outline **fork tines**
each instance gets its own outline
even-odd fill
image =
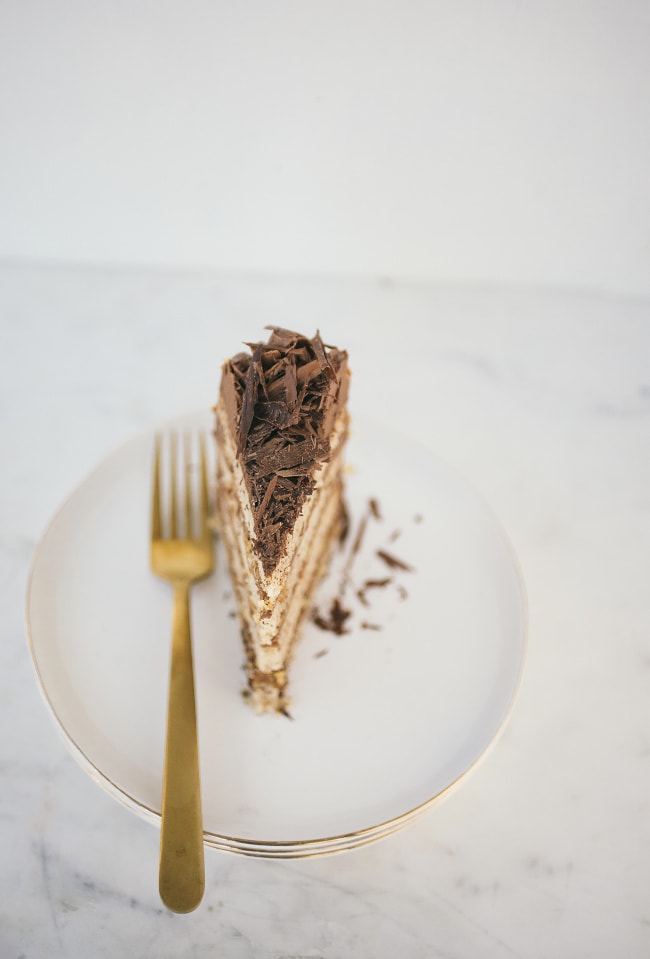
[[[158,434],[155,439],[152,504],[152,538],[191,539],[209,536],[208,523],[209,509],[205,435],[201,432],[171,430],[167,435]],[[162,502],[169,503],[169,510],[162,509]]]

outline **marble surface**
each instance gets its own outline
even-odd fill
[[[0,955],[9,959],[218,955],[246,959],[346,959],[353,956],[380,957],[640,957],[650,955],[650,396],[650,303],[578,294],[320,281],[60,269],[5,265],[0,271],[2,491],[0,502],[0,651],[1,769]],[[348,346],[354,365],[353,406],[421,438],[481,490],[503,522],[519,555],[528,588],[530,612],[529,655],[521,693],[507,730],[487,759],[446,802],[383,843],[335,857],[293,862],[258,861],[206,851],[207,887],[202,908],[185,918],[168,914],[157,896],[158,832],[107,796],[70,758],[46,712],[33,677],[24,630],[24,596],[30,556],[50,516],[73,486],[115,445],[169,415],[214,401],[218,364],[244,340],[257,338],[265,322],[322,330],[327,340]],[[395,400],[382,383],[388,367],[399,390]]]

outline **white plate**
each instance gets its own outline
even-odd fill
[[[255,715],[243,699],[242,653],[225,559],[218,546],[216,576],[194,588],[192,611],[198,708],[205,841],[219,848],[252,855],[286,857],[318,854],[352,847],[393,832],[455,784],[485,752],[502,727],[516,695],[524,659],[526,623],[524,591],[515,558],[495,518],[475,492],[428,451],[404,437],[357,418],[349,444],[347,495],[354,535],[371,496],[380,504],[382,520],[372,517],[351,573],[356,589],[366,580],[393,576],[387,587],[368,589],[366,608],[349,587],[350,632],[340,638],[308,623],[291,667],[292,718]],[[53,715],[78,760],[103,787],[144,817],[159,822],[171,607],[170,589],[151,574],[148,566],[150,481],[152,433],[136,438],[107,458],[74,492],[53,519],[34,557],[27,606],[31,650],[39,683]],[[318,604],[323,611],[336,591],[351,537],[320,589]],[[375,553],[383,547],[415,568],[392,572]],[[178,424],[210,429],[209,414],[180,418]],[[361,628],[362,621],[382,628]]]

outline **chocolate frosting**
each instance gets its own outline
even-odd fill
[[[305,502],[314,489],[314,471],[329,458],[331,432],[338,412],[346,403],[349,378],[346,352],[324,345],[318,332],[312,339],[280,327],[269,327],[272,331],[267,343],[247,344],[252,352],[235,355],[223,365],[220,393],[243,472],[254,517],[255,539],[253,545],[267,575],[274,569],[284,552],[286,540]]]

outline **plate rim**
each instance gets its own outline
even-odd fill
[[[482,494],[461,472],[419,439],[365,416],[354,413],[354,423],[364,422],[405,439],[418,448],[423,455],[437,463],[477,499],[490,518],[507,551],[515,575],[522,612],[520,654],[517,673],[508,702],[500,721],[488,742],[470,764],[453,780],[432,796],[391,818],[364,828],[311,839],[264,840],[251,839],[203,830],[203,845],[223,851],[256,858],[279,859],[310,858],[351,850],[392,835],[447,797],[478,767],[498,742],[513,713],[521,689],[529,645],[529,605],[522,565],[509,535],[492,507]],[[146,437],[188,420],[208,419],[209,410],[194,408],[167,418],[157,424],[142,428],[107,452],[78,480],[52,513],[34,547],[27,579],[25,599],[25,625],[28,649],[38,688],[51,718],[70,753],[88,776],[123,806],[160,829],[161,814],[111,780],[85,753],[66,728],[49,696],[38,662],[31,625],[30,604],[35,573],[45,541],[60,515],[83,487],[111,459],[125,453],[129,446],[138,444]]]

